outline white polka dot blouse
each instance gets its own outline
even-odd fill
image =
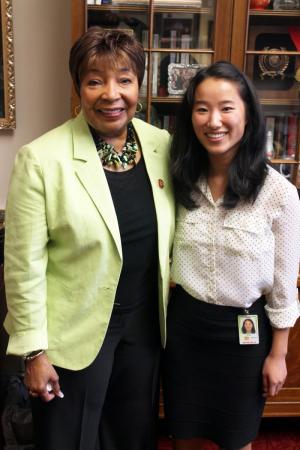
[[[197,299],[214,304],[247,308],[264,294],[267,302],[266,312],[273,327],[282,328],[293,326],[299,315],[299,307],[297,287],[300,253],[300,204],[296,188],[274,169],[269,168],[265,182],[255,202],[240,202],[233,210],[226,210],[222,205],[222,199],[214,202],[206,181],[199,182],[200,191],[199,206],[196,210],[189,211],[180,205],[178,209],[177,222],[171,270],[172,280],[183,287],[188,293]]]

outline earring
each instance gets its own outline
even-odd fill
[[[81,105],[79,104],[74,107],[74,112],[75,116],[77,116],[81,110]]]
[[[143,108],[143,104],[140,102],[137,103],[136,113],[138,113],[142,112]]]

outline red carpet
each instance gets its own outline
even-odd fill
[[[257,439],[253,443],[252,450],[300,450],[300,418],[292,419],[277,419],[264,419],[262,423],[261,430]],[[171,444],[169,439],[162,434],[159,445],[159,450],[171,450]],[[219,450],[219,447],[213,443],[208,441],[198,450]]]

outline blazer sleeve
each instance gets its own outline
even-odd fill
[[[39,349],[47,349],[48,345],[47,335],[46,292],[47,245],[48,241],[46,214],[46,198],[44,187],[42,169],[37,159],[29,147],[23,147],[17,155],[10,184],[6,210],[5,253],[5,281],[8,313],[4,325],[9,335],[7,354],[21,355]]]

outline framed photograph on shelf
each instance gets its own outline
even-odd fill
[[[204,66],[197,64],[190,64],[170,63],[168,66],[168,93],[172,95],[183,95],[189,83],[190,79],[194,77],[194,75]]]

